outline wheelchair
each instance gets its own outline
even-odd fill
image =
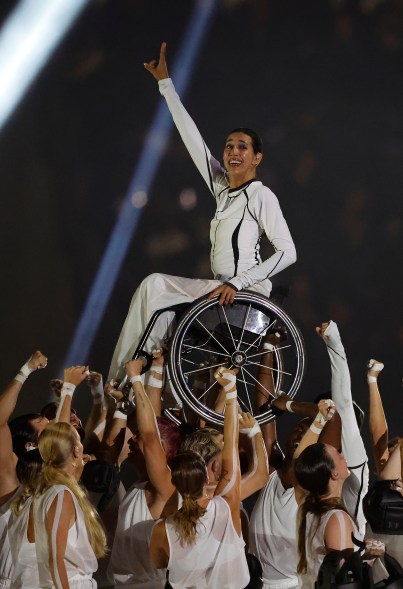
[[[190,304],[172,306],[156,311],[151,318],[132,358],[144,358],[144,372],[150,367],[152,358],[144,349],[147,340],[157,320],[163,313],[170,312],[175,314],[173,332],[167,343],[168,350],[167,379],[176,405],[164,407],[164,414],[179,423],[178,408],[182,408],[184,419],[189,410],[210,424],[223,425],[224,415],[214,410],[217,388],[213,373],[220,366],[237,369],[237,380],[238,400],[241,410],[251,412],[261,426],[276,417],[269,403],[282,392],[294,399],[302,381],[306,364],[303,338],[294,321],[279,306],[263,295],[247,290],[238,292],[232,305],[222,306],[218,305],[218,296],[209,301],[204,297]],[[261,371],[271,374],[270,388],[262,384]],[[257,406],[257,392],[266,400]],[[274,345],[263,345],[274,340],[279,341]]]

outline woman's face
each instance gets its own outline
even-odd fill
[[[43,431],[49,423],[49,420],[44,416],[38,416],[29,422],[34,429],[37,435],[39,436]]]
[[[74,448],[74,461],[77,465],[74,474],[78,481],[80,477],[84,466],[83,455],[83,446],[79,435],[76,430],[74,430],[75,438],[76,438]]]
[[[229,135],[226,142],[223,155],[223,159],[225,168],[229,174],[231,179],[238,179],[246,181],[255,177],[256,172],[256,168],[261,158],[261,154],[256,154],[253,149],[252,140],[250,136],[240,132],[236,132]]]
[[[334,465],[334,470],[338,475],[342,482],[350,476],[350,472],[347,466],[346,460],[342,454],[336,450],[332,445],[326,444],[326,451],[333,461]]]

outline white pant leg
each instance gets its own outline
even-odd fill
[[[140,339],[153,313],[162,308],[182,303],[190,303],[213,290],[222,283],[216,280],[198,279],[192,279],[160,274],[152,274],[143,280],[133,296],[127,317],[123,327],[113,355],[108,378],[121,378],[123,373],[123,364],[132,357]],[[145,347],[146,351],[150,351],[155,347],[159,347],[166,334],[173,317],[173,313],[168,313],[161,316],[154,327]]]
[[[114,352],[109,372],[108,380],[115,378],[123,378],[123,364],[131,358],[146,327],[153,313],[157,310],[173,305],[184,303],[191,303],[195,300],[209,293],[223,283],[219,280],[193,279],[155,273],[144,279],[134,294],[131,303],[130,308]],[[145,346],[146,351],[150,352],[154,348],[159,347],[167,333],[173,319],[174,313],[164,313],[157,321]],[[269,297],[271,284],[268,280],[255,285],[249,289]]]

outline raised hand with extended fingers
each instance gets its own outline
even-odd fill
[[[145,69],[150,72],[157,81],[164,79],[169,78],[166,61],[166,49],[167,45],[164,41],[161,46],[159,60],[152,60],[149,62],[145,62],[144,65]]]

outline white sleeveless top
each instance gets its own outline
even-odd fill
[[[163,589],[165,585],[166,570],[156,570],[151,563],[149,553],[151,535],[155,522],[148,508],[145,492],[146,482],[131,486],[119,508],[118,520],[108,571],[108,578],[115,587],[123,586],[127,589]]]
[[[197,526],[197,535],[194,545],[182,545],[169,516],[165,523],[166,531],[170,549],[170,554],[168,566],[169,576],[169,582],[174,589],[243,589],[249,582],[249,573],[245,555],[243,537],[239,537],[233,525],[229,504],[221,497],[214,497],[209,503],[205,513],[200,520]]]
[[[27,538],[29,514],[33,499],[29,497],[18,517],[11,513],[8,528],[9,539],[13,564],[12,583],[11,582],[12,589],[35,589],[39,588],[39,576],[37,562],[35,542],[30,543]]]
[[[48,538],[46,528],[46,521],[48,512],[55,498],[58,500],[56,510],[52,532],[52,541],[54,541],[65,491],[70,493],[74,502],[76,513],[76,521],[69,530],[64,560],[68,579],[80,580],[91,578],[93,573],[97,568],[97,560],[89,541],[83,513],[73,493],[65,485],[54,485],[41,495],[34,497],[33,506],[37,558],[38,564],[40,587],[54,587],[49,565],[49,557]],[[59,575],[56,569],[55,576]]]
[[[17,498],[21,491],[21,487],[18,487],[11,497],[4,504],[0,506],[0,587],[5,588],[10,586],[12,573],[12,560],[8,535],[8,524],[11,512],[10,507],[13,501]]]
[[[326,554],[326,550],[324,538],[325,530],[327,524],[331,516],[336,513],[340,519],[346,513],[339,509],[333,509],[324,514],[321,518],[319,525],[316,530],[317,523],[317,519],[312,513],[308,512],[306,522],[306,537],[305,546],[307,558],[307,574],[301,575],[302,583],[302,589],[313,589],[320,567]],[[344,518],[339,520],[341,526],[344,526]],[[353,521],[354,530],[355,526]]]
[[[298,507],[295,497],[294,488],[284,489],[277,471],[270,475],[269,480],[260,493],[252,512],[249,530],[249,552],[256,556],[262,565],[264,583],[268,585],[272,584],[290,586],[290,579],[296,585],[298,584],[297,567],[298,562],[297,547],[297,517]]]

